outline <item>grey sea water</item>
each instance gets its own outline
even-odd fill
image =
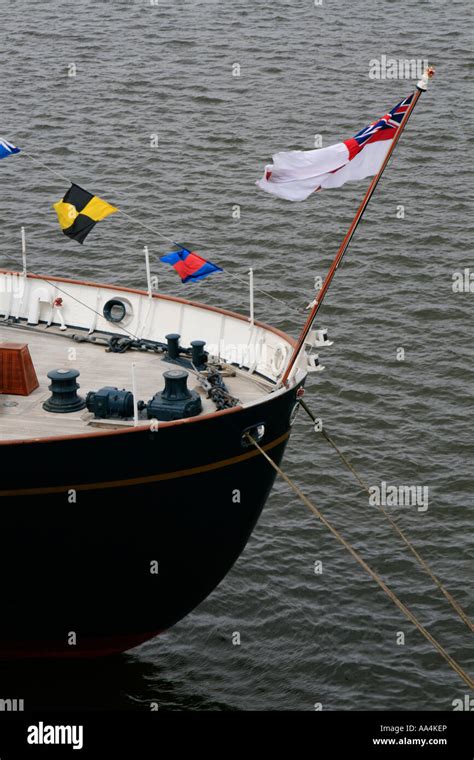
[[[369,181],[322,193],[299,204],[284,203],[256,190],[254,183],[274,151],[314,147],[317,134],[325,146],[351,136],[411,92],[413,80],[370,79],[370,59],[427,59],[437,66],[436,78],[418,105],[333,284],[320,318],[335,344],[321,356],[326,371],[309,377],[306,400],[369,484],[420,485],[429,487],[429,509],[392,508],[404,529],[466,611],[474,615],[472,551],[472,428],[473,292],[453,292],[453,274],[474,266],[472,254],[472,108],[471,5],[466,2],[366,0],[219,1],[79,0],[75,2],[0,0],[1,134],[39,160],[172,239],[184,242],[242,279],[253,265],[256,285],[279,300],[256,294],[256,316],[296,336],[313,294],[314,276],[324,275]],[[326,710],[449,710],[468,688],[281,481],[277,482],[246,550],[224,582],[197,610],[167,633],[116,661],[76,664],[0,666],[0,682],[33,706],[147,709],[155,701],[161,710],[312,710],[317,702]],[[228,274],[185,287],[157,258],[169,249],[166,241],[117,214],[99,225],[81,248],[61,235],[51,206],[69,186],[23,154],[1,162],[0,267],[20,263],[20,224],[27,226],[29,268],[44,273],[144,287],[143,246],[148,244],[161,290],[241,311],[247,308],[246,287]],[[294,430],[283,467],[462,665],[472,672],[473,659],[468,632],[329,449],[301,413]],[[323,562],[323,574],[315,575],[314,562]],[[232,645],[233,632],[240,632],[240,646]]]

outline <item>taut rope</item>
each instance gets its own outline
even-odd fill
[[[459,616],[472,632],[474,631],[474,625],[462,608],[433,572],[426,561],[412,543],[396,522],[382,505],[376,505],[378,509],[386,518],[392,527],[404,542],[418,562],[436,585]],[[370,495],[370,490],[367,484],[362,478],[354,467],[325,430],[322,427],[320,431],[325,439],[336,452],[343,463],[354,476],[362,488]],[[304,401],[299,399],[301,405],[313,421],[316,422],[316,418]]]
[[[432,645],[449,665],[460,677],[470,689],[474,689],[474,680],[464,670],[448,653],[444,648],[418,620],[415,616],[381,578],[365,561],[353,547],[312,503],[301,490],[280,468],[254,439],[250,434],[246,433],[246,437],[260,452],[273,468],[292,489],[309,509],[330,531],[340,544],[342,544],[358,563],[380,587],[394,603]]]

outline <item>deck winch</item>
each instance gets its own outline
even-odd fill
[[[158,393],[150,400],[146,406],[147,410],[147,415],[149,419],[155,418],[160,420],[169,421],[198,415],[202,410],[202,402],[198,392],[187,389],[187,383],[188,373],[184,370],[169,370],[164,373],[165,385],[164,390]]]
[[[81,386],[75,381],[80,374],[79,370],[71,369],[56,369],[46,373],[51,382],[48,389],[53,393],[43,404],[43,409],[49,412],[58,413],[68,413],[82,410],[86,404],[85,400],[77,394],[77,389]]]
[[[96,418],[128,418],[133,417],[133,394],[125,389],[121,390],[115,387],[106,386],[96,391],[90,391],[86,397],[86,404],[88,411],[92,412]]]
[[[164,373],[165,386],[163,390],[155,394],[148,402],[138,401],[137,408],[140,413],[146,411],[146,418],[170,421],[195,416],[202,412],[202,402],[198,393],[187,388],[188,371],[182,370],[171,370]],[[102,419],[133,419],[133,393],[125,389],[121,390],[115,387],[105,386],[97,391],[90,391],[87,395],[85,403],[89,412],[93,413],[95,418]]]

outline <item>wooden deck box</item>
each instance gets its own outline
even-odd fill
[[[0,393],[5,394],[26,396],[39,387],[38,381],[27,343],[2,342],[0,345]]]

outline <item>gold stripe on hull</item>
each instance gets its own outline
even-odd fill
[[[100,490],[140,485],[190,476],[224,468],[247,460],[259,455],[258,449],[253,449],[238,456],[196,467],[164,473],[136,478],[83,484],[68,484],[57,486],[48,486],[33,488],[5,490],[0,490],[0,497],[31,496],[43,494],[64,493],[69,490],[82,491]],[[262,448],[266,451],[273,449],[289,437],[290,431],[288,431]]]

